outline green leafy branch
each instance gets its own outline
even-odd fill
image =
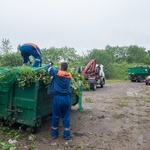
[[[23,66],[20,70],[20,71],[17,77],[17,81],[18,87],[22,87],[22,88],[26,87],[30,87],[31,85],[32,84],[40,80],[42,80],[46,86],[47,85],[51,82],[51,76],[50,74],[46,72],[46,70],[42,68],[43,69],[35,69],[27,66]]]
[[[34,83],[40,80],[42,80],[43,81],[45,85],[49,85],[51,83],[52,77],[44,68],[34,68],[26,66],[22,66],[18,74],[17,78],[17,82],[18,86],[23,88],[26,87],[30,87],[32,83]],[[75,68],[69,68],[68,70],[71,74],[72,75],[71,82],[71,87],[74,91],[75,89],[76,94],[79,95],[81,94],[80,87],[84,87],[88,89],[89,89],[89,85],[86,80],[85,80],[83,75],[76,72]]]

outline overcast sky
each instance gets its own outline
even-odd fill
[[[150,0],[12,0],[0,0],[0,41],[3,39],[9,39],[13,47],[13,51],[16,51],[18,44],[22,44],[26,42],[32,42],[37,44],[41,48],[45,48],[54,47],[58,48],[66,46],[75,48],[78,53],[86,52],[86,50],[90,50],[94,48],[100,49],[104,49],[106,45],[115,46],[123,46],[136,45],[150,49]]]

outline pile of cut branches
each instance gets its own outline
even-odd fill
[[[51,83],[52,77],[44,68],[35,68],[27,66],[22,66],[18,74],[17,78],[17,82],[16,82],[18,86],[18,87],[22,87],[22,88],[26,87],[30,87],[32,83],[39,82],[37,81],[41,80],[43,81],[45,85],[47,85],[46,87]],[[76,94],[79,95],[80,95],[80,88],[82,87],[89,88],[89,86],[86,80],[85,80],[83,75],[78,73],[77,73],[75,68],[69,68],[68,70],[71,74],[72,75],[71,84],[71,88],[76,91]]]

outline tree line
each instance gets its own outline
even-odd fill
[[[52,60],[56,64],[63,60],[68,62],[70,67],[75,67],[84,66],[92,59],[96,59],[97,63],[99,64],[103,64],[105,69],[106,80],[107,79],[119,79],[126,80],[128,79],[128,75],[127,68],[133,66],[150,65],[150,50],[147,50],[146,48],[135,45],[125,46],[112,46],[108,45],[103,49],[95,49],[88,50],[84,53],[81,55],[77,54],[77,51],[73,48],[67,47],[67,46],[59,48],[54,47],[46,48],[41,49],[42,54],[43,58],[43,64],[44,64],[48,63],[48,59]],[[18,45],[16,52],[12,52],[12,46],[9,40],[10,39],[2,39],[0,49],[0,67],[11,66],[21,66],[22,64],[22,58],[19,49],[20,45]],[[31,59],[33,59],[32,56]]]

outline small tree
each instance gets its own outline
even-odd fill
[[[12,45],[10,44],[10,40],[8,39],[2,39],[2,45],[0,47],[1,53],[4,54],[10,53],[12,49]]]

